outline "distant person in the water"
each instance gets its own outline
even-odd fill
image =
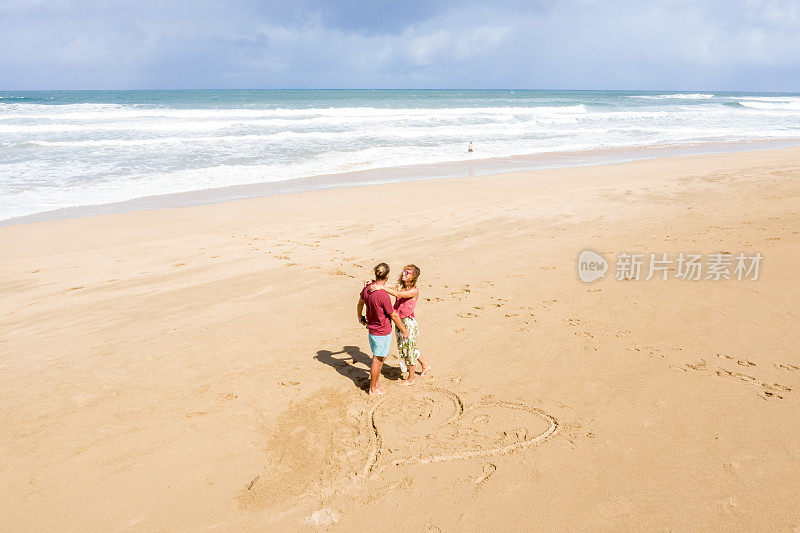
[[[473,145],[472,141],[470,141],[468,147],[468,153],[472,153],[473,151]]]

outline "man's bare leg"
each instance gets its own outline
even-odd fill
[[[370,382],[369,395],[381,395],[386,393],[386,391],[378,386],[378,382],[385,357],[381,358],[373,356],[370,371]]]
[[[415,374],[415,366],[417,365],[410,365],[412,366],[408,366],[408,378],[402,381],[399,385],[402,386],[410,386],[414,384]]]

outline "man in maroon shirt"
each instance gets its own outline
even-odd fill
[[[409,337],[409,332],[400,319],[398,314],[393,308],[389,294],[382,290],[369,291],[370,283],[365,286],[360,295],[357,307],[357,315],[359,322],[366,326],[369,332],[369,341],[373,356],[370,373],[369,395],[384,395],[386,391],[378,386],[378,381],[384,360],[388,354],[391,344],[391,321],[395,324],[405,337]],[[376,280],[372,283],[383,285],[387,283],[390,267],[385,263],[381,263],[374,268]],[[362,314],[366,305],[366,319]]]

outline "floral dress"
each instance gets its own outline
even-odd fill
[[[400,358],[405,366],[415,366],[420,354],[419,350],[417,346],[417,342],[419,335],[419,327],[418,323],[414,317],[409,317],[400,319],[404,325],[409,331],[409,337],[405,338],[400,330],[396,326],[395,329],[398,349]]]
[[[406,366],[415,366],[420,354],[417,346],[417,342],[419,335],[419,325],[414,316],[415,307],[419,297],[419,293],[414,298],[397,298],[395,302],[394,307],[400,316],[403,324],[409,331],[409,337],[405,338],[400,330],[395,327],[395,331],[402,370],[407,371]]]

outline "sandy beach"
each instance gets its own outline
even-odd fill
[[[471,530],[739,530],[796,531],[800,526],[800,333],[800,148],[652,159],[620,164],[304,192],[205,206],[143,211],[0,227],[0,401],[1,409],[0,524],[10,531],[360,530],[458,531]],[[363,390],[371,355],[365,331],[354,317],[358,293],[379,260],[391,264],[393,281],[407,262],[420,266],[420,348],[434,368],[412,388],[400,388],[395,346],[384,369],[385,398],[369,398]],[[612,266],[604,279],[584,284],[577,275],[577,255],[589,248],[613,262],[622,254],[762,254],[758,280],[678,279],[672,266],[667,278],[617,280]]]

